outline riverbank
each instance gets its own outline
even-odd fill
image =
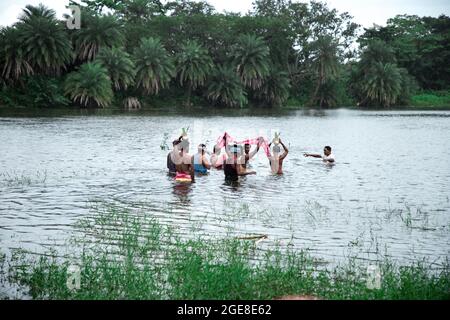
[[[119,106],[107,108],[75,108],[71,107],[55,108],[40,108],[12,107],[0,106],[0,117],[19,116],[30,117],[36,117],[41,116],[48,117],[66,115],[71,115],[75,116],[80,115],[107,115],[122,114],[126,113],[131,114],[137,114],[149,112],[164,115],[208,115],[212,116],[217,115],[240,116],[255,115],[272,115],[276,112],[279,116],[292,111],[311,110],[333,110],[344,109],[364,111],[373,111],[380,110],[388,112],[403,111],[450,111],[450,105],[440,104],[421,105],[417,104],[406,106],[398,106],[390,108],[364,108],[356,106],[347,106],[332,108],[320,108],[308,107],[300,105],[288,105],[277,108],[259,108],[255,107],[238,109],[220,108],[212,108],[208,106],[195,106],[187,108],[183,107],[144,107],[140,109],[128,110]]]
[[[401,105],[383,108],[378,109],[387,110],[385,111],[394,110],[450,110],[450,91],[443,90],[441,91],[429,91],[421,93],[411,96],[409,105]],[[282,109],[293,110],[298,110],[310,108],[305,105],[304,101],[293,99],[289,99]],[[346,105],[342,105],[335,108],[345,108],[359,110],[374,110],[379,108],[368,107],[360,107],[351,102]]]
[[[218,113],[223,112],[227,113],[251,111],[263,111],[278,110],[283,111],[313,109],[337,109],[344,108],[358,110],[373,110],[380,109],[388,111],[391,110],[450,110],[450,91],[431,91],[418,94],[411,97],[409,106],[394,106],[387,108],[362,107],[350,104],[339,106],[332,108],[325,108],[309,107],[302,101],[295,99],[290,99],[281,107],[274,107],[270,108],[254,106],[248,106],[245,108],[234,108],[216,107],[209,105],[204,105],[201,100],[195,101],[195,105],[189,107],[183,106],[183,100],[166,97],[165,99],[151,98],[143,104],[141,110],[150,110],[170,112],[190,111],[193,112],[199,111],[200,112],[207,110],[212,113]],[[120,105],[102,109],[96,108],[84,108],[65,106],[58,108],[51,107],[46,108],[19,106],[9,106],[0,104],[0,111],[6,112],[9,110],[13,111],[28,110],[38,114],[40,110],[51,110],[55,109],[70,110],[76,112],[81,112],[89,114],[94,109],[96,113],[100,110],[105,110],[99,112],[110,113],[106,110],[116,110],[121,111],[126,109]],[[129,111],[136,111],[135,108]]]
[[[106,207],[81,220],[76,226],[77,231],[71,241],[75,252],[60,258],[52,251],[38,256],[18,250],[9,258],[0,256],[1,272],[0,283],[8,283],[18,287],[18,294],[36,299],[273,299],[289,295],[310,295],[323,299],[450,299],[450,268],[447,260],[437,270],[425,261],[417,261],[406,266],[399,266],[389,258],[368,264],[351,258],[344,264],[329,268],[324,267],[306,252],[292,248],[278,248],[262,250],[260,244],[261,236],[245,240],[233,238],[211,238],[204,235],[189,239],[178,237],[173,230],[144,215],[138,216],[123,208]],[[79,289],[75,277],[72,290],[68,288],[67,277],[76,276],[79,269]]]

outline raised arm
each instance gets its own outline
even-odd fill
[[[202,155],[202,164],[206,169],[210,169],[211,167],[211,165],[206,158],[205,155]]]
[[[270,162],[270,159],[272,155],[270,151],[270,149],[272,142],[270,142],[268,146],[268,155],[267,156]]]
[[[224,148],[226,153],[229,159],[230,158],[232,157],[232,154],[229,149],[229,146],[226,139],[226,135],[223,136],[224,144]]]
[[[279,141],[282,146],[283,146],[284,152],[281,156],[280,159],[284,159],[287,155],[289,151],[288,149],[281,140],[281,138]]]
[[[260,148],[260,143],[259,141],[255,149],[249,153],[248,158],[249,159],[253,158],[259,150]]]

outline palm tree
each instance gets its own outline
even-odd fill
[[[174,66],[171,58],[161,43],[159,39],[155,38],[146,38],[142,39],[139,47],[135,49],[134,56],[136,67],[136,80],[137,86],[141,87],[148,93],[153,94],[157,94],[161,88],[167,87],[171,79],[174,75]]]
[[[369,43],[362,52],[360,61],[356,64],[356,69],[352,76],[352,88],[360,99],[359,105],[370,105],[383,106],[387,107],[398,102],[400,98],[408,100],[401,96],[402,91],[407,91],[407,83],[411,86],[413,81],[406,77],[410,76],[395,65],[396,62],[393,50],[385,43],[379,40],[376,40]]]
[[[0,70],[1,77],[6,80],[18,80],[21,76],[25,76],[33,74],[33,68],[26,58],[21,46],[20,47],[19,32],[16,27],[5,27],[0,30],[0,65],[1,69]]]
[[[361,88],[364,99],[360,104],[377,104],[383,106],[388,107],[395,103],[401,92],[402,78],[399,68],[397,68],[395,64],[388,63],[384,64],[381,62],[376,62],[365,75],[362,80]]]
[[[288,73],[284,71],[278,70],[275,66],[271,66],[269,75],[265,79],[260,89],[256,93],[256,97],[264,102],[270,106],[280,106],[286,101],[289,96],[289,92],[290,84]]]
[[[188,88],[186,106],[191,106],[190,102],[192,90],[195,90],[199,86],[203,85],[207,76],[210,72],[213,65],[212,60],[208,53],[209,52],[195,41],[187,41],[181,48],[180,53],[176,56],[177,64],[177,72],[181,86],[187,84]]]
[[[339,97],[338,87],[339,85],[339,80],[335,79],[331,80],[329,80],[322,84],[317,94],[317,96],[318,100],[316,102],[318,105],[326,107],[335,107],[338,105]]]
[[[114,15],[97,16],[87,11],[83,11],[82,20],[82,27],[74,32],[74,38],[75,48],[78,57],[81,61],[92,60],[94,59],[101,48],[106,47],[119,47],[123,45],[124,39],[120,24]]]
[[[239,106],[241,107],[247,104],[246,92],[244,90],[241,82],[239,78],[231,67],[220,66],[216,66],[213,72],[211,77],[208,81],[209,85],[208,86],[206,95],[209,100],[215,103],[220,105],[231,106]]]
[[[113,94],[111,86],[111,82],[106,69],[99,63],[92,62],[83,64],[78,70],[73,72],[68,75],[65,81],[64,88],[65,94],[70,97],[70,99],[84,106],[93,106],[106,107],[112,102]]]
[[[369,69],[373,63],[378,62],[382,62],[383,64],[390,63],[396,63],[396,60],[394,50],[382,40],[374,40],[369,42],[363,51],[361,55],[360,63],[365,69]]]
[[[252,35],[241,35],[238,39],[237,45],[235,46],[232,54],[233,62],[236,67],[236,70],[244,86],[253,89],[261,87],[263,80],[269,73],[269,47],[267,46],[262,38]]]
[[[102,48],[97,56],[97,61],[103,65],[107,70],[110,78],[115,89],[118,90],[124,89],[125,90],[134,83],[135,71],[135,66],[128,53],[120,48],[112,47],[114,48]]]
[[[22,15],[19,18],[19,20],[25,22],[30,19],[33,18],[38,17],[48,19],[54,19],[55,17],[55,11],[45,6],[41,3],[36,6],[28,5],[27,5],[23,11]]]
[[[311,58],[313,74],[316,79],[316,84],[314,92],[310,100],[311,105],[316,103],[320,106],[323,106],[324,102],[324,94],[327,95],[324,91],[326,87],[325,84],[329,81],[334,79],[338,76],[339,64],[337,53],[338,48],[336,43],[331,36],[321,36],[311,44],[311,48],[312,60]]]
[[[25,59],[31,66],[35,72],[39,72],[47,74],[52,73],[58,73],[68,63],[72,61],[71,45],[63,26],[56,18],[55,11],[47,8],[41,4],[36,7],[27,5],[19,21],[16,25],[18,32],[19,47],[23,53]]]
[[[129,109],[140,109],[141,107],[141,103],[137,97],[133,97],[129,96],[131,97],[127,97],[123,100],[123,104],[124,108]]]

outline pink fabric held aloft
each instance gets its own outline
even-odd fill
[[[216,145],[220,148],[224,147],[226,142],[226,144],[234,143],[239,144],[244,144],[257,145],[259,141],[259,137],[251,139],[247,139],[242,141],[237,141],[233,138],[226,132],[218,138],[217,141]],[[268,157],[270,156],[270,152],[269,143],[267,139],[268,138],[263,138],[260,146],[264,149],[265,152]],[[223,138],[225,135],[225,141]]]

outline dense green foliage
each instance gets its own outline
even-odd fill
[[[121,27],[116,17],[111,15],[99,16],[94,16],[88,11],[82,11],[83,24],[81,28],[73,33],[72,37],[75,51],[78,59],[81,61],[93,60],[101,48],[107,47],[122,46],[124,35]]]
[[[241,107],[247,103],[246,93],[245,92],[238,76],[231,67],[224,66],[218,65],[213,72],[213,73],[209,80],[209,85],[207,89],[207,98],[214,103],[219,105],[226,106],[241,106]]]
[[[134,56],[137,68],[136,79],[137,85],[145,90],[148,94],[157,94],[159,90],[167,87],[174,74],[174,65],[171,58],[161,43],[159,39],[155,38],[143,38],[139,47],[135,49]]]
[[[97,63],[86,63],[81,65],[78,71],[71,72],[66,78],[64,86],[65,94],[73,100],[83,106],[91,106],[104,107],[110,104],[113,98],[113,94],[111,86],[111,82],[106,69],[101,65]]]
[[[114,89],[113,98],[98,97],[102,107],[125,99],[134,106],[164,104],[168,96],[174,101],[185,101],[184,105],[259,106],[283,106],[289,101],[296,101],[308,106],[331,107],[350,105],[385,107],[410,104],[414,95],[424,90],[448,90],[450,86],[450,17],[443,15],[437,18],[400,15],[388,20],[387,25],[361,30],[348,13],[341,13],[316,0],[306,3],[287,0],[255,0],[249,14],[219,13],[205,1],[176,0],[163,3],[158,0],[81,0],[79,4],[82,8],[81,28],[77,30],[66,29],[64,21],[56,19],[54,11],[44,6],[27,6],[16,24],[0,29],[0,105],[46,106],[45,97],[49,97],[47,106],[54,106],[64,96],[71,99],[73,104],[87,106],[68,92],[62,84],[73,71],[82,69],[82,65],[94,61],[103,65]],[[46,96],[31,90],[45,87]],[[38,86],[25,87],[29,81],[41,84]],[[238,83],[232,73],[237,75]]]
[[[187,85],[188,89],[188,95],[186,105],[190,106],[191,91],[204,84],[207,76],[212,71],[213,63],[206,49],[205,49],[195,41],[189,41],[182,45],[179,52],[176,57],[177,61],[177,73],[180,85]]]
[[[211,238],[204,235],[190,239],[182,238],[147,214],[137,214],[126,208],[109,207],[98,209],[90,216],[83,219],[78,225],[80,233],[70,241],[78,251],[59,259],[56,252],[48,252],[44,255],[36,256],[18,251],[9,260],[0,258],[0,281],[18,284],[19,292],[38,299],[271,299],[288,295],[312,295],[322,299],[449,299],[450,278],[448,262],[444,261],[441,268],[434,269],[425,261],[416,262],[406,266],[399,266],[387,258],[381,259],[378,263],[382,275],[379,288],[368,288],[367,262],[349,258],[349,262],[336,266],[321,267],[319,261],[302,251],[280,247],[265,249],[249,240]],[[75,264],[80,267],[80,289],[71,291],[67,285],[69,266]]]
[[[440,90],[449,88],[450,78],[450,51],[449,47],[450,39],[450,17],[443,15],[437,18],[427,17],[420,17],[413,15],[400,15],[388,20],[386,27],[378,27],[370,29],[366,29],[359,41],[363,44],[369,42],[375,39],[381,40],[392,49],[399,66],[405,68],[419,83],[423,89],[429,89]]]
[[[100,49],[100,51],[97,57],[98,60],[107,70],[114,87],[116,90],[125,89],[134,83],[135,71],[135,66],[128,53],[127,53],[120,48],[115,47],[111,48],[106,48]]]
[[[17,26],[19,33],[18,33],[21,49],[23,50],[24,58],[30,65],[34,71],[44,74],[51,72],[57,72],[72,60],[71,53],[70,40],[66,35],[63,26],[55,17],[55,12],[41,5],[37,7],[27,6]]]

